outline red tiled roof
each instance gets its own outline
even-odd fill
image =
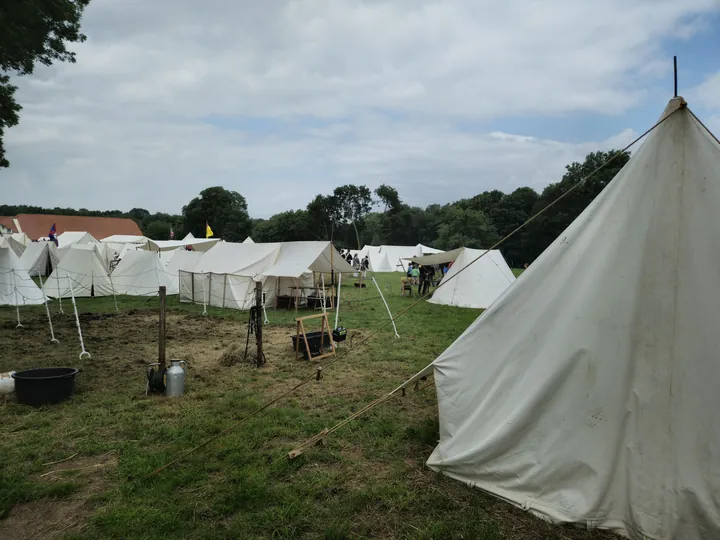
[[[20,214],[13,218],[18,220],[21,228],[33,241],[43,237],[47,237],[51,227],[55,223],[57,235],[67,231],[81,231],[88,232],[98,240],[115,234],[128,235],[143,235],[136,222],[128,218],[117,218],[82,216],[49,215],[41,214]],[[17,232],[11,218],[0,218],[0,220],[8,219],[10,228]],[[5,224],[5,220],[0,222]]]
[[[0,216],[0,225],[7,227],[9,229],[14,230],[14,225],[12,220],[12,216]]]

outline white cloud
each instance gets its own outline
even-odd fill
[[[510,189],[527,183],[538,188],[559,178],[565,164],[604,144],[618,145],[630,135],[625,131],[609,142],[564,143],[500,131],[486,134],[458,130],[458,120],[495,121],[509,116],[590,113],[618,114],[629,110],[643,94],[641,88],[658,75],[663,37],[688,38],[701,27],[696,17],[717,7],[715,0],[652,0],[591,2],[574,0],[531,1],[419,0],[304,0],[271,2],[167,0],[93,1],[83,21],[89,41],[77,47],[79,63],[42,69],[20,83],[19,99],[24,106],[20,126],[7,132],[11,170],[1,171],[5,201],[47,205],[175,211],[207,185],[221,185],[241,192],[248,199],[252,216],[262,216],[305,205],[312,195],[348,182],[395,185],[409,203],[446,202],[491,188]]]
[[[687,93],[689,102],[691,106],[696,102],[700,105],[710,109],[720,109],[720,71],[706,78],[704,82],[692,89]]]

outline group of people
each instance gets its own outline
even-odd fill
[[[341,250],[341,255],[357,272],[361,272],[363,277],[366,277],[367,272],[369,269],[369,258],[367,255],[361,260],[356,252],[353,256],[349,249],[348,251]]]

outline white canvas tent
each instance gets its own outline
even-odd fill
[[[0,305],[38,305],[44,302],[42,292],[37,286],[25,270],[23,269],[19,258],[12,249],[5,247],[0,247]]]
[[[16,235],[2,235],[0,238],[0,247],[4,247],[12,249],[17,257],[21,257],[27,247],[20,241],[14,237]]]
[[[158,240],[150,240],[141,248],[157,252],[170,251],[189,246],[196,251],[207,251],[221,240],[213,238],[207,239],[193,239],[175,240],[166,240],[162,241]]]
[[[243,243],[254,243],[254,242],[250,236],[248,236],[244,241]]]
[[[449,252],[441,252],[426,256],[413,258],[412,261],[427,265],[438,265],[453,262],[452,266],[442,280],[447,282],[437,289],[428,302],[467,308],[486,309],[511,285],[515,282],[515,277],[499,250],[492,250],[483,255],[487,251],[468,248],[460,248]]]
[[[106,244],[95,242],[81,243],[77,242],[58,249],[59,259],[63,260],[67,254],[78,250],[91,251],[95,252],[102,263],[106,271],[109,272],[111,268],[111,263],[116,255],[111,248]]]
[[[406,270],[407,264],[407,259],[424,255],[422,249],[419,245],[411,246],[381,245],[379,251],[379,253],[387,255],[387,259],[393,270],[402,272]]]
[[[390,264],[387,257],[387,254],[378,250],[370,250],[368,254],[369,267],[372,272],[395,272],[395,266]]]
[[[178,281],[176,277],[168,273],[155,252],[137,251],[128,251],[111,275],[116,294],[121,294],[135,296],[153,296],[158,294],[160,286],[166,286],[166,294],[171,295],[178,294]]]
[[[67,231],[57,235],[58,247],[61,248],[77,243],[81,244],[94,243],[99,243],[89,232]]]
[[[113,251],[113,256],[123,257],[128,250],[135,250],[147,244],[149,239],[145,236],[131,235],[112,235],[103,239],[100,241]]]
[[[71,296],[71,286],[76,297],[107,296],[114,294],[112,282],[103,262],[100,258],[97,251],[93,249],[74,249],[64,252],[58,265],[46,281],[43,288],[47,297],[59,297],[66,298]]]
[[[277,294],[290,294],[291,286],[312,286],[313,272],[352,272],[353,270],[329,242],[244,243],[221,242],[203,255],[191,271],[180,271],[180,300],[238,309],[248,309],[255,303],[255,281],[262,281],[267,304],[273,301]]]
[[[549,520],[610,529],[629,537],[659,540],[693,540],[720,538],[720,424],[717,413],[720,402],[719,321],[720,289],[714,285],[720,268],[720,211],[720,146],[677,97],[670,103],[660,124],[617,176],[516,282],[422,373],[434,372],[439,406],[440,442],[428,461],[429,467],[500,497]]]
[[[20,259],[20,265],[31,276],[44,276],[49,275],[59,262],[60,256],[57,248],[53,242],[47,241],[42,242],[34,242],[27,246]]]

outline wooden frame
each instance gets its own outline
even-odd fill
[[[328,316],[327,312],[296,318],[297,328],[295,353],[295,360],[299,360],[300,350],[300,337],[302,332],[302,338],[309,356],[311,360],[317,360],[336,355],[336,348],[329,325]],[[321,318],[321,325],[320,348],[320,355],[312,357],[303,321]],[[330,338],[332,352],[324,353],[324,338],[326,329]]]

